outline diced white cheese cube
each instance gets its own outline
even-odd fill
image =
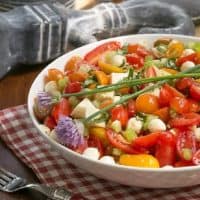
[[[128,77],[128,73],[111,73],[111,83],[114,84],[118,82],[123,80],[124,78]]]
[[[186,49],[182,52],[181,57],[184,57],[189,55],[194,53],[196,52],[192,49]]]
[[[133,117],[129,119],[127,125],[127,129],[131,129],[135,131],[135,133],[139,133],[141,131],[143,124],[143,122],[135,117]]]
[[[98,160],[100,156],[100,154],[97,148],[91,147],[89,147],[84,150],[82,155],[86,157],[94,160]]]
[[[121,97],[119,96],[115,96],[114,95],[113,100],[114,103],[120,100]]]
[[[182,71],[193,68],[194,66],[195,68],[195,64],[191,61],[187,61],[183,63],[180,68],[181,70]]]
[[[121,123],[119,120],[114,120],[116,121],[113,121],[111,125],[112,129],[114,129],[116,132],[120,132],[122,130]]]
[[[198,142],[200,142],[200,127],[196,128],[193,129],[195,137]]]
[[[91,115],[100,110],[96,108],[88,98],[86,98],[82,100],[73,110],[71,114],[74,118],[86,118]]]
[[[104,156],[102,157],[98,160],[104,163],[111,164],[113,164],[111,165],[115,164],[115,161],[113,157],[111,156]]]
[[[161,119],[155,118],[156,119],[152,119],[149,123],[148,126],[147,126],[150,132],[165,131],[166,129],[166,125],[165,124]]]

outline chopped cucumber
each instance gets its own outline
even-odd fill
[[[128,142],[132,142],[136,137],[137,139],[137,135],[133,129],[130,128],[126,129],[123,133],[123,134],[125,138]]]

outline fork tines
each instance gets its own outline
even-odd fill
[[[0,190],[1,190],[5,191],[10,192],[15,189],[23,185],[24,185],[25,181],[25,180],[19,177],[18,177],[10,172],[9,172],[6,170],[2,168],[0,168]]]

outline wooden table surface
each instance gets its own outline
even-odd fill
[[[43,69],[45,65],[41,65],[39,66],[26,66],[12,72],[1,80],[0,81],[0,110],[6,108],[17,105],[26,104],[27,99],[27,95],[32,82],[39,72]],[[5,145],[0,139],[0,166],[4,167],[25,178],[30,181],[38,182],[36,177],[30,169],[25,166],[22,162],[18,160],[15,156]],[[27,192],[19,192],[15,194],[7,194],[0,191],[0,200],[37,200],[41,199],[42,200],[46,198],[42,196],[34,193]],[[200,26],[196,28],[196,36],[200,36]]]

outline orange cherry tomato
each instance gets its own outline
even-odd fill
[[[168,48],[166,54],[167,57],[170,58],[175,58],[180,57],[184,49],[184,44],[182,42],[174,40],[173,40],[169,43]]]
[[[153,114],[158,116],[159,118],[165,122],[167,122],[168,121],[170,117],[169,112],[169,107],[165,107],[161,108],[155,111]]]
[[[175,97],[171,99],[170,104],[170,108],[171,108],[176,111],[176,112],[180,114],[189,112],[190,107],[189,107],[190,105],[187,99],[185,98],[179,97]]]
[[[141,112],[151,114],[155,112],[155,111],[159,109],[159,107],[158,98],[154,95],[146,93],[145,94],[139,95],[136,100],[136,110],[137,112]]]
[[[55,68],[50,69],[48,70],[48,74],[47,77],[48,81],[58,81],[60,79],[64,78],[64,73],[61,71]]]
[[[71,71],[76,71],[77,65],[77,63],[81,61],[82,59],[82,58],[78,56],[74,56],[70,58],[65,65],[64,70],[65,71],[71,70],[69,71],[73,70]]]
[[[145,47],[139,44],[129,44],[127,50],[128,50],[128,54],[136,53],[138,55],[144,57],[151,54],[150,53],[146,48],[145,50]]]
[[[153,156],[151,155],[145,154],[131,155],[127,154],[123,154],[120,156],[119,163],[119,164],[129,166],[141,167],[148,168],[158,168],[160,167],[159,164],[158,160]]]

